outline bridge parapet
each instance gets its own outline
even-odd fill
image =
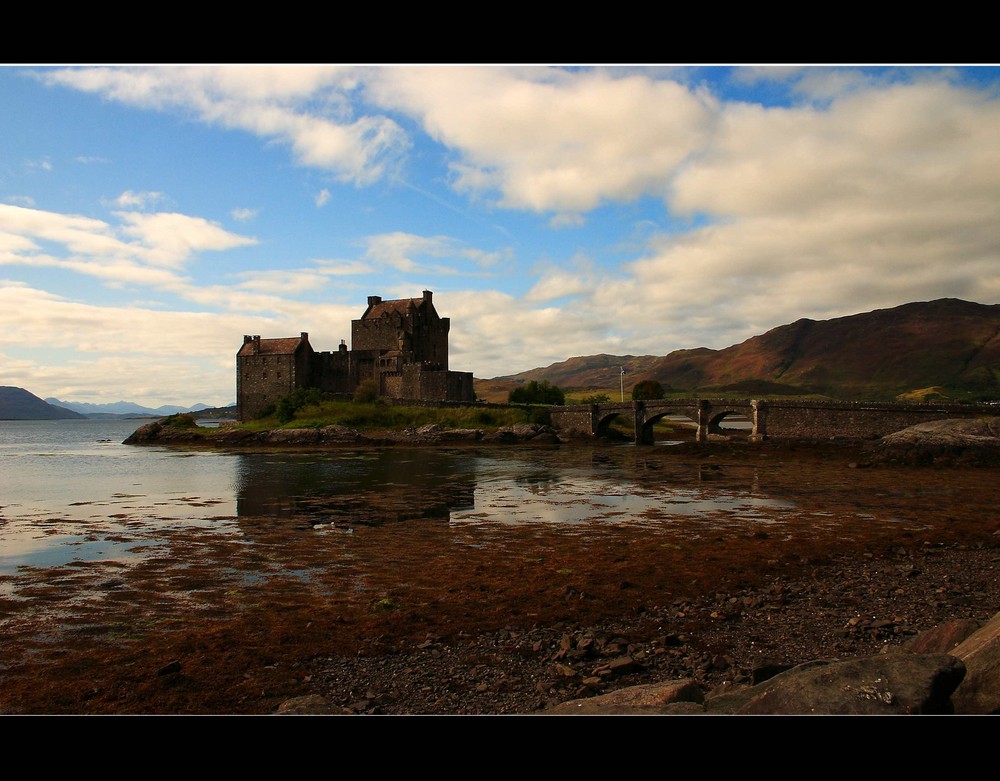
[[[634,441],[638,444],[653,444],[653,423],[667,415],[686,415],[698,426],[697,441],[706,441],[710,433],[722,433],[719,424],[727,415],[743,415],[752,422],[751,439],[827,439],[836,438],[856,441],[877,438],[921,422],[954,417],[976,417],[984,415],[1000,415],[1000,405],[946,403],[850,402],[806,400],[701,399],[688,398],[607,403],[550,408],[551,425],[561,432],[587,436],[598,435],[616,415],[633,421]]]

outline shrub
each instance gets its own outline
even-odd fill
[[[324,393],[316,388],[298,388],[293,394],[281,397],[275,405],[269,405],[262,412],[260,417],[265,417],[274,414],[279,423],[283,424],[291,421],[299,410],[309,406],[317,406],[321,404],[325,397]]]
[[[508,403],[529,404],[563,405],[565,401],[565,394],[563,390],[545,380],[540,383],[534,380],[509,392]]]
[[[663,399],[665,395],[664,389],[658,381],[647,379],[641,381],[634,386],[632,390],[632,400],[654,400]]]
[[[280,398],[276,405],[275,414],[278,422],[283,424],[289,422],[294,418],[296,410],[292,397],[285,396]]]
[[[188,413],[177,413],[166,417],[159,422],[164,426],[175,428],[196,428],[198,424],[193,416]]]
[[[610,402],[610,396],[607,394],[595,394],[587,396],[581,398],[579,404],[600,404]]]
[[[377,384],[373,379],[368,379],[361,382],[354,391],[353,400],[357,403],[372,403],[379,399],[379,390]]]

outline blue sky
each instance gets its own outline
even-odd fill
[[[206,67],[2,67],[0,78],[0,383],[71,401],[226,404],[234,400],[234,357],[245,333],[277,338],[308,331],[315,349],[336,349],[371,296],[414,297],[433,289],[439,313],[452,319],[450,368],[489,378],[594,353],[663,355],[678,348],[727,346],[800,317],[823,319],[949,295],[990,304],[1000,302],[1000,68],[988,67],[505,67],[210,66]]]

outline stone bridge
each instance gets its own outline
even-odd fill
[[[550,408],[550,424],[558,431],[568,434],[599,436],[607,433],[610,424],[616,417],[632,422],[635,444],[654,444],[653,425],[665,416],[685,416],[697,426],[697,442],[706,442],[711,434],[724,434],[720,424],[725,418],[736,416],[750,420],[749,438],[754,442],[768,438],[810,440],[838,438],[857,441],[877,438],[921,422],[946,418],[965,418],[1000,414],[1000,406],[985,404],[945,404],[776,400],[667,399],[554,407]]]

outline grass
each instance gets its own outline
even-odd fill
[[[281,424],[274,415],[247,422],[241,427],[250,430],[264,430],[284,428],[319,428],[331,425],[340,425],[361,431],[369,430],[417,428],[429,424],[435,424],[448,428],[481,428],[492,429],[531,421],[531,414],[520,409],[494,409],[474,407],[443,407],[403,406],[374,403],[357,403],[349,401],[325,401],[317,405],[309,405],[297,411],[291,421]]]

